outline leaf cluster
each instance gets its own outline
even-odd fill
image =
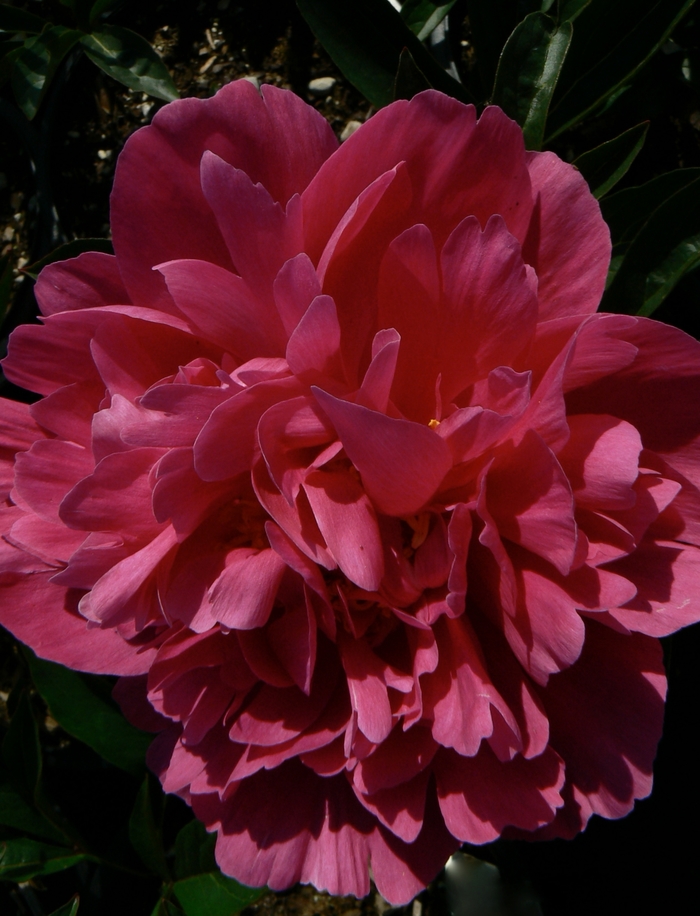
[[[74,51],[81,51],[103,71],[127,87],[169,102],[179,96],[167,69],[154,48],[141,36],[131,30],[105,21],[122,4],[124,0],[60,0],[68,15],[70,25],[50,21],[29,11],[0,2],[0,84],[10,81],[16,102],[28,119],[34,118],[58,69]]]

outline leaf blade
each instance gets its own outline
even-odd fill
[[[627,130],[617,137],[581,155],[574,160],[573,165],[578,168],[586,179],[596,200],[602,198],[626,173],[644,144],[649,125],[646,121]]]
[[[570,44],[573,30],[570,22],[565,22],[558,26],[552,18],[540,12],[535,12],[528,15],[514,30],[503,49],[496,74],[492,102],[500,107],[523,127],[527,149],[540,149],[544,135],[549,105]]]
[[[86,54],[96,65],[110,76],[128,87],[148,94],[165,101],[172,101],[179,98],[179,94],[165,65],[155,50],[143,37],[128,29],[118,26],[104,25],[98,30],[81,37],[80,42]]]

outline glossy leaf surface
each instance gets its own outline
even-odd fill
[[[644,122],[626,131],[617,137],[579,156],[572,164],[580,170],[587,181],[595,197],[600,200],[626,173],[643,146],[648,128],[648,122]]]
[[[167,69],[153,47],[142,37],[133,31],[119,26],[105,25],[101,29],[81,38],[81,45],[90,59],[106,73],[129,88],[143,92],[160,99],[171,101],[180,97]]]

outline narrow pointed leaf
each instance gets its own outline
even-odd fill
[[[585,8],[589,6],[592,0],[559,0],[559,21],[562,22],[568,21],[572,22],[582,13]]]
[[[155,788],[152,777],[147,775],[142,784],[129,820],[129,837],[132,845],[146,866],[153,872],[168,882],[170,876],[165,857],[162,832],[163,804],[164,798],[159,788]]]
[[[54,663],[39,659],[26,648],[24,650],[35,686],[48,705],[52,715],[69,734],[91,747],[106,760],[134,775],[142,776],[145,766],[145,753],[153,737],[129,725],[110,698],[104,695],[104,683],[111,683],[110,679],[81,674]]]
[[[700,264],[700,177],[660,205],[634,238],[603,298],[601,310],[643,315],[651,315],[685,274]]]
[[[495,81],[492,102],[499,106],[523,128],[527,148],[538,150],[542,144],[549,106],[572,36],[572,23],[566,22],[558,27],[552,18],[540,12],[535,12],[527,16],[516,28],[506,43],[500,59]]]
[[[40,875],[46,875],[67,869],[88,858],[86,854],[65,847],[53,846],[23,837],[16,839],[0,841],[0,879],[21,882]]]
[[[583,119],[628,84],[637,72],[665,42],[675,27],[694,4],[695,0],[621,0],[612,7],[608,0],[592,0],[577,19],[572,47],[562,71],[558,89],[552,104],[548,127],[548,142]]]
[[[105,25],[98,30],[81,38],[81,44],[88,57],[106,73],[129,88],[143,92],[160,99],[171,101],[180,96],[167,69],[156,51],[143,37],[128,29],[119,26]]]
[[[418,67],[409,50],[405,47],[400,54],[399,67],[396,74],[394,90],[394,99],[410,99],[421,91],[431,88],[429,81]]]
[[[17,32],[40,33],[47,24],[46,20],[30,12],[5,3],[0,3],[0,31],[13,32]]]
[[[62,842],[65,838],[61,832],[49,822],[30,804],[19,794],[9,782],[4,777],[0,783],[0,824],[10,827],[23,833],[30,833],[37,837],[54,842]]]
[[[76,895],[63,906],[51,913],[50,916],[77,916],[79,904],[79,899],[78,895]]]
[[[468,103],[473,100],[465,88],[445,72],[403,21],[399,13],[385,0],[356,0],[352,3],[330,3],[326,0],[297,0],[297,6],[314,33],[334,61],[351,83],[377,107],[381,107],[393,101],[395,79],[402,49],[407,48],[432,87]]]
[[[600,199],[621,179],[628,170],[644,144],[649,122],[644,122],[631,128],[615,138],[579,156],[573,163],[582,173],[595,197]]]
[[[435,3],[430,0],[406,0],[401,7],[400,16],[420,41],[424,41],[444,18],[455,4],[457,0],[450,0],[444,3]]]
[[[700,175],[700,168],[679,169],[669,172],[655,178],[643,185],[626,189],[604,199],[601,203],[601,209],[605,220],[609,226],[614,247],[627,246],[651,217],[655,210],[674,194],[693,183]]]
[[[61,62],[81,37],[79,32],[59,26],[51,26],[35,37],[28,39],[15,59],[12,74],[12,87],[17,103],[28,119],[34,117],[56,71]]]

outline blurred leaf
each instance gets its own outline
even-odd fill
[[[74,916],[78,913],[79,901],[77,893],[68,903],[53,912],[50,916]]]
[[[586,7],[589,6],[592,0],[559,0],[559,22],[574,21]]]
[[[697,178],[658,207],[638,233],[629,247],[612,282],[604,294],[601,310],[643,315],[652,314],[684,275],[700,264],[700,178]]]
[[[80,38],[80,33],[57,25],[45,29],[40,35],[26,40],[23,47],[15,59],[12,74],[12,86],[17,103],[28,119],[33,119],[53,77],[60,63]]]
[[[26,838],[0,841],[0,879],[21,882],[39,875],[46,875],[69,868],[89,857],[70,848],[49,845]]]
[[[13,266],[9,256],[0,257],[0,324],[3,322],[10,308],[11,298],[14,276]]]
[[[142,776],[145,766],[145,753],[152,739],[151,735],[142,732],[128,723],[114,704],[103,697],[97,687],[101,680],[98,676],[89,676],[67,669],[60,665],[37,658],[30,649],[23,648],[35,686],[48,705],[52,715],[65,731],[94,749],[103,758],[133,775]]]
[[[499,106],[523,128],[526,148],[538,150],[542,145],[548,109],[567,50],[571,41],[572,29],[571,23],[567,22],[558,27],[551,17],[536,11],[527,16],[516,28],[506,43],[500,59],[495,81],[492,102]]]
[[[183,916],[183,910],[176,904],[162,897],[157,903],[150,916]]]
[[[396,75],[394,89],[394,99],[410,99],[420,92],[430,88],[430,83],[416,64],[409,50],[405,47],[400,54],[399,65]]]
[[[136,801],[129,820],[129,838],[134,848],[146,866],[153,872],[168,881],[170,877],[163,848],[162,825],[164,796],[159,787],[157,792],[153,792],[153,778],[147,774],[137,795]],[[153,811],[157,807],[157,813]]]
[[[167,101],[179,98],[179,94],[165,65],[155,50],[144,38],[132,31],[119,26],[103,25],[100,30],[82,36],[81,43],[88,57],[106,73],[128,87]]]
[[[176,837],[175,852],[174,874],[178,879],[218,870],[214,854],[216,835],[208,833],[201,822],[194,819],[182,828]]]
[[[23,268],[21,271],[35,280],[42,269],[48,264],[76,257],[81,253],[95,251],[113,254],[113,246],[111,240],[98,238],[89,238],[85,239],[75,239],[60,246],[36,262]]]
[[[61,832],[49,822],[33,807],[24,800],[9,783],[4,780],[0,782],[0,824],[11,827],[18,831],[30,833],[47,840],[62,842],[65,838]]]
[[[247,906],[266,892],[266,888],[248,888],[216,872],[189,877],[173,883],[173,891],[187,916],[231,916]]]
[[[0,31],[17,32],[40,33],[47,24],[46,20],[20,8],[3,3],[0,3]]]
[[[19,794],[28,802],[32,803],[41,775],[42,763],[38,729],[27,694],[23,690],[2,744],[2,762],[12,784]]]
[[[458,0],[449,0],[443,3],[435,3],[430,0],[405,0],[400,11],[401,17],[407,25],[420,41],[424,41],[444,18]]]
[[[571,50],[562,71],[558,89],[553,102],[548,125],[549,141],[591,113],[622,86],[629,82],[637,72],[664,43],[676,25],[693,5],[696,0],[619,0],[614,5],[608,0],[592,0],[577,19]]]
[[[529,13],[542,11],[542,0],[469,0],[468,7],[469,20],[476,59],[476,68],[481,78],[484,96],[489,95],[492,90],[501,53],[507,40],[521,20]]]
[[[594,196],[599,200],[623,177],[642,148],[650,122],[644,122],[629,129],[617,137],[579,156],[573,163],[581,172],[588,183]]]
[[[14,63],[23,49],[25,43],[20,39],[4,40],[0,46],[0,88],[11,78],[12,70]]]
[[[394,86],[402,49],[408,48],[417,66],[434,88],[463,101],[474,101],[463,85],[448,75],[406,25],[397,11],[385,0],[356,0],[352,3],[330,3],[326,0],[296,0],[299,10],[320,42],[349,81],[377,107],[381,107],[393,101]]]
[[[90,11],[90,22],[92,26],[97,21],[99,17],[114,10],[123,4],[125,0],[95,0]]]
[[[604,199],[601,203],[602,214],[610,229],[613,245],[617,248],[622,245],[628,245],[651,217],[655,210],[673,195],[690,185],[700,177],[700,167],[675,170],[657,177],[643,185],[626,189]]]

